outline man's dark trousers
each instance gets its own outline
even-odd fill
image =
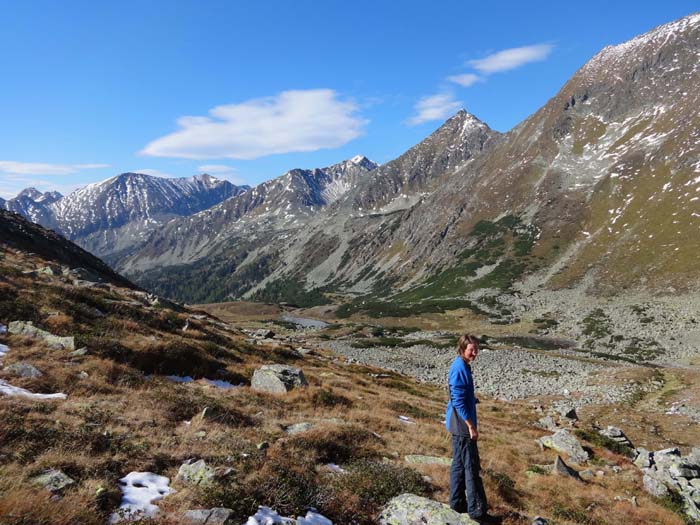
[[[481,469],[477,443],[468,436],[452,435],[453,457],[451,468],[450,495],[450,507],[460,513],[466,513],[474,519],[486,515],[488,509],[485,492],[480,474]]]

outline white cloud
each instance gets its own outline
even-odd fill
[[[455,100],[453,93],[441,93],[435,95],[423,97],[418,102],[415,107],[416,115],[407,120],[408,125],[416,125],[435,120],[444,120],[453,114],[462,107],[462,102]]]
[[[487,74],[511,70],[531,62],[544,60],[550,53],[554,46],[551,44],[539,44],[535,45],[506,49],[490,55],[484,58],[468,61],[468,64],[483,74]]]
[[[483,79],[476,74],[466,73],[464,74],[456,75],[447,77],[448,81],[452,82],[464,87],[468,87]]]
[[[107,164],[71,164],[67,165],[63,164],[33,163],[10,161],[0,161],[0,174],[31,175],[68,175],[76,173],[82,170],[91,169],[101,169],[111,167]]]
[[[241,103],[218,106],[209,111],[209,116],[186,116],[177,120],[179,129],[148,144],[140,153],[150,156],[198,159],[220,158],[253,159],[274,154],[313,151],[320,149],[339,147],[360,136],[367,121],[357,115],[358,107],[353,101],[340,100],[336,91],[329,89],[283,91],[276,96],[249,100]]]
[[[226,165],[213,164],[209,165],[203,165],[198,167],[197,170],[202,173],[207,173],[211,175],[217,174],[232,173],[236,172],[236,168]]]

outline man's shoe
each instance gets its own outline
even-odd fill
[[[479,517],[471,518],[481,525],[494,524],[500,524],[503,520],[503,518],[496,516],[486,514]]]

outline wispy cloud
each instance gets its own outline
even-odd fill
[[[339,99],[338,93],[330,89],[284,91],[275,96],[215,107],[209,111],[209,116],[186,116],[177,120],[179,129],[148,144],[140,153],[150,156],[198,159],[220,158],[253,159],[274,154],[313,151],[321,149],[339,147],[362,135],[366,121],[358,115],[358,106],[352,101]]]
[[[483,79],[479,76],[471,73],[464,73],[466,74],[455,75],[447,77],[448,81],[455,83],[463,87],[468,87]]]
[[[415,115],[407,120],[408,125],[416,125],[435,120],[443,120],[447,118],[462,107],[462,102],[454,99],[454,95],[448,92],[422,97],[415,106]]]
[[[207,173],[212,175],[217,174],[232,173],[236,172],[236,168],[230,166],[217,164],[210,164],[208,165],[202,165],[197,168],[199,172],[203,173]]]
[[[525,64],[543,60],[547,58],[551,52],[554,46],[551,44],[538,44],[534,45],[505,49],[480,59],[471,60],[466,63],[483,74],[488,74],[515,69]]]
[[[31,175],[68,175],[77,173],[82,170],[101,169],[111,167],[107,164],[61,164],[35,163],[12,161],[0,161],[0,174]]]

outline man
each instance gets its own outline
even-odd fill
[[[448,382],[450,397],[446,413],[446,426],[452,437],[453,458],[451,468],[450,491],[450,507],[457,512],[466,513],[473,519],[481,523],[499,523],[499,519],[487,514],[488,506],[480,473],[481,469],[477,444],[479,434],[474,386],[470,364],[476,359],[479,349],[479,339],[471,334],[465,334],[458,339],[457,349],[458,355],[451,364]]]

